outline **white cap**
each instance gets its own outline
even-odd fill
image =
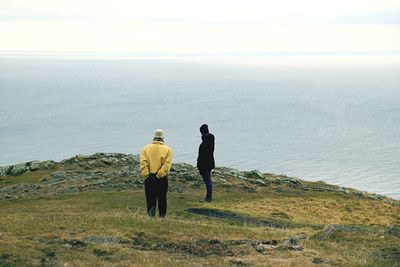
[[[158,129],[156,130],[155,130],[154,134],[154,138],[162,138],[163,140],[164,136],[164,131],[162,129]]]

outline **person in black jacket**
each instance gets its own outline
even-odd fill
[[[214,147],[215,139],[214,135],[209,133],[208,124],[204,124],[200,127],[200,131],[202,135],[202,142],[199,147],[197,162],[197,167],[201,176],[202,176],[204,182],[206,186],[206,191],[207,193],[204,201],[211,202],[212,198],[212,189],[211,170],[215,168],[214,154]]]

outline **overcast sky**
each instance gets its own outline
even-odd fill
[[[244,1],[224,0],[140,0],[115,0],[111,1],[91,0],[0,0],[0,50],[28,51],[87,52],[132,52],[187,53],[254,52],[279,52],[368,51],[400,51],[400,0],[333,0],[329,1],[313,0],[248,0]]]

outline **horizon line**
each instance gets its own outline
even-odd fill
[[[204,52],[172,52],[150,51],[79,51],[69,51],[55,50],[51,51],[37,50],[18,50],[0,49],[0,54],[7,54],[14,55],[18,54],[25,55],[97,55],[150,55],[158,56],[160,55],[171,56],[171,55],[178,56],[264,56],[275,56],[298,55],[302,56],[305,55],[315,56],[322,55],[333,55],[331,56],[340,55],[352,56],[363,55],[396,55],[400,56],[400,50],[377,50],[355,51],[347,50],[349,51],[241,51],[219,52],[212,51]]]

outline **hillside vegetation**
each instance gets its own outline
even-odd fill
[[[47,161],[43,162],[34,161],[0,168],[0,266],[400,266],[400,202],[386,197],[318,182],[308,182],[296,178],[253,171],[246,172],[228,168],[218,168],[213,172],[214,190],[214,201],[210,203],[199,202],[204,196],[204,185],[195,167],[182,163],[173,165],[169,179],[168,207],[166,219],[150,219],[146,216],[143,180],[140,176],[138,156],[112,153],[99,153],[87,156],[80,155],[60,162]]]

